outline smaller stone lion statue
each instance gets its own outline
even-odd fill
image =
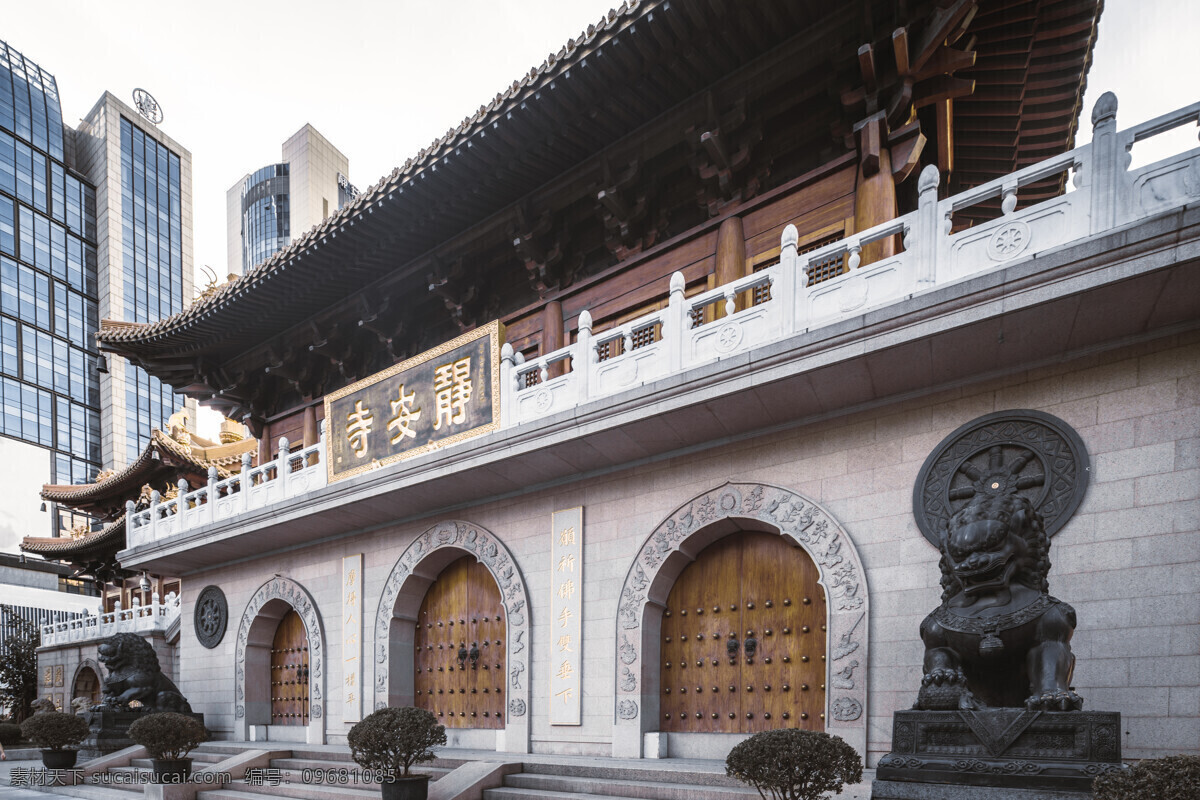
[[[922,684],[916,707],[920,709],[970,709],[986,707],[1024,707],[1032,710],[1065,711],[1082,709],[1083,700],[1070,687],[1075,660],[1069,643],[1077,623],[1073,607],[1048,594],[1049,543],[1040,515],[1029,500],[1015,493],[982,496],[956,512],[941,540],[942,604],[924,620],[919,631],[926,648]]]
[[[102,688],[102,706],[126,711],[135,700],[148,711],[167,711],[191,713],[192,709],[177,687],[161,670],[157,656],[149,642],[134,633],[117,633],[99,644],[99,659],[109,671]]]
[[[30,706],[34,713],[55,712],[57,708],[52,700],[46,696],[33,701]]]

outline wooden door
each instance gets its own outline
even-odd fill
[[[302,618],[292,609],[281,619],[274,635],[271,652],[271,694],[272,706],[271,725],[307,725],[309,721],[309,657],[308,641]]]
[[[815,564],[803,551],[776,535],[742,532],[715,542],[684,570],[670,592],[662,624],[660,685],[662,730],[681,732],[753,732],[783,727],[823,730],[825,687],[825,600]]]
[[[456,728],[500,728],[504,727],[506,642],[504,612],[499,589],[487,568],[467,555],[447,566],[427,591],[419,612],[415,640],[414,667],[415,706],[432,711],[445,726]]]
[[[81,669],[75,681],[71,698],[88,698],[90,705],[97,705],[101,699],[101,683],[95,671],[88,667]]]

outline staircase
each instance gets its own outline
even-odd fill
[[[286,798],[298,800],[356,800],[367,798],[379,800],[380,792],[378,784],[364,781],[359,775],[361,768],[351,760],[349,752],[346,748],[323,747],[319,748],[298,744],[291,748],[291,757],[272,759],[269,768],[250,780],[244,778],[231,781],[220,788],[199,791],[196,800],[265,800],[269,798]],[[431,782],[437,780],[464,762],[452,759],[435,761],[430,765],[422,765],[413,771],[432,776]],[[200,746],[215,751],[223,746],[214,743]],[[235,748],[226,746],[232,753]]]

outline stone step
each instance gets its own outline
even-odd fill
[[[87,783],[70,786],[32,786],[27,788],[50,795],[81,798],[85,800],[128,800],[132,797],[141,797],[143,790],[141,784],[130,787],[132,791],[125,791],[109,786]]]
[[[577,800],[581,797],[585,797],[589,800],[627,800],[623,796],[597,793],[586,793],[551,791],[504,786],[504,787],[484,790],[483,795],[484,800]],[[608,787],[593,784],[593,789],[607,789]]]
[[[317,778],[318,771],[334,771],[334,777],[330,780],[319,781],[326,783],[338,783],[337,776],[342,773],[361,774],[362,770],[356,763],[332,760],[291,757],[271,760],[271,767],[286,771],[294,782],[299,782],[305,770],[313,770],[311,777]],[[430,774],[435,781],[449,772],[451,768],[441,767],[432,767],[422,763],[415,771],[425,774]]]
[[[526,762],[523,767],[523,773],[598,779],[606,781],[630,781],[650,783],[665,783],[745,789],[749,788],[743,783],[725,774],[723,762],[675,762],[664,760],[650,767],[616,764]]]
[[[277,786],[267,784],[250,786],[239,779],[228,784],[224,788],[197,792],[197,800],[265,800],[265,798],[286,798],[290,800],[369,800],[378,800],[382,794],[378,785],[362,785],[358,788],[325,784],[281,783]]]
[[[757,791],[743,784],[736,787],[673,782],[675,774],[663,775],[664,781],[633,780],[608,778],[598,783],[595,778],[567,775],[543,774],[526,772],[507,776],[503,784],[507,788],[532,790],[580,795],[591,795],[601,792],[608,795],[647,800],[748,800],[759,797]]]
[[[207,754],[213,754],[226,757],[239,754],[248,750],[257,749],[276,749],[281,750],[288,749],[291,743],[243,742],[233,742],[211,741],[202,743],[193,750],[191,754],[194,758],[197,753]]]

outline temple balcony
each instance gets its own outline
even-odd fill
[[[1182,125],[1200,123],[1200,102],[1118,133],[1115,96],[1108,94],[1095,107],[1092,142],[964,192],[939,200],[940,173],[931,165],[920,174],[917,210],[809,253],[798,253],[795,227],[784,230],[779,263],[706,292],[686,298],[680,273],[665,287],[667,307],[615,328],[594,332],[584,311],[576,343],[526,362],[506,345],[500,369],[500,429],[329,484],[326,442],[292,452],[285,441],[276,459],[199,489],[128,515],[127,549],[120,556],[123,565],[177,574],[265,551],[259,533],[269,533],[272,550],[573,480],[885,402],[1194,327],[1200,318],[1200,211],[1200,148],[1187,149],[1146,166],[1129,168],[1132,147]],[[1074,189],[1043,202],[1022,206],[1022,188],[1067,175]],[[956,215],[999,197],[1002,214],[982,224],[956,228]]]
[[[95,643],[117,633],[136,633],[143,636],[158,631],[169,638],[173,628],[178,626],[180,615],[180,598],[173,591],[161,601],[157,593],[152,594],[152,602],[144,606],[136,603],[132,608],[122,609],[119,602],[114,611],[96,615],[90,615],[42,626],[40,642],[42,647]]]

